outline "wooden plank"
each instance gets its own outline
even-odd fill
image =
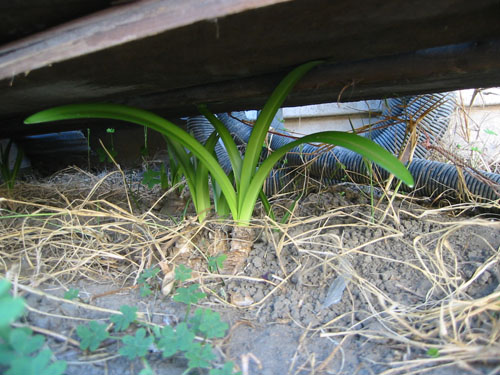
[[[15,41],[27,36],[61,24],[64,22],[87,15],[110,6],[112,0],[44,0],[43,2],[39,0],[10,0],[0,2],[0,45]]]
[[[144,0],[118,7],[113,7],[84,18],[74,21],[27,38],[21,41],[17,41],[0,48],[0,79],[10,78],[21,73],[26,73],[38,68],[129,42],[175,29],[204,20],[213,20],[233,14],[291,0]]]
[[[286,104],[295,105],[367,99],[462,88],[500,85],[500,24],[497,19],[500,9],[499,0],[441,0],[422,0],[417,4],[395,0],[364,0],[362,8],[349,0],[292,0],[288,1],[256,0],[149,0],[113,8],[1,48],[0,71],[4,77],[0,82],[0,133],[16,131],[23,117],[46,107],[77,102],[102,101],[133,105],[171,116],[184,116],[196,113],[196,103],[209,103],[214,111],[259,108],[282,77],[296,65],[315,59],[323,59],[327,63],[309,74],[294,90]],[[14,74],[30,70],[28,75]]]

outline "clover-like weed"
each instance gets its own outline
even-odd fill
[[[80,349],[85,350],[95,351],[100,345],[103,341],[109,338],[109,334],[106,329],[106,324],[101,324],[96,321],[92,321],[87,325],[82,325],[78,326],[76,332],[81,341],[80,342]]]
[[[63,361],[52,361],[53,354],[50,349],[43,349],[45,342],[45,338],[40,335],[33,335],[32,330],[26,327],[12,328],[11,324],[21,317],[24,312],[25,304],[23,298],[15,298],[9,295],[10,283],[4,279],[0,279],[0,373],[7,375],[62,375],[66,369],[67,364]]]
[[[120,309],[121,314],[117,314],[110,316],[110,321],[114,323],[115,327],[115,332],[123,331],[127,330],[130,324],[136,320],[136,316],[137,308],[128,306],[124,304]]]
[[[178,287],[172,300],[186,305],[186,319],[175,326],[152,326],[137,319],[137,308],[125,305],[120,307],[121,314],[111,315],[109,319],[114,325],[114,332],[118,335],[132,326],[137,327],[135,333],[122,336],[111,336],[108,331],[109,327],[105,324],[92,321],[87,325],[77,326],[77,335],[80,339],[80,349],[94,351],[98,349],[104,340],[114,340],[121,343],[118,353],[130,360],[139,358],[144,366],[139,375],[153,375],[154,372],[147,359],[150,349],[155,348],[161,352],[163,359],[178,355],[183,356],[187,362],[187,368],[183,374],[187,374],[196,369],[210,369],[210,374],[221,375],[235,375],[232,363],[227,363],[221,368],[213,368],[213,362],[216,358],[210,340],[224,337],[228,328],[228,324],[222,321],[218,313],[208,309],[199,308],[189,317],[191,306],[207,296],[199,290],[200,285],[195,283],[185,287]],[[178,282],[183,282],[191,278],[192,270],[183,265],[176,267],[175,278]],[[159,268],[148,268],[138,278],[139,283],[146,284],[159,273]]]

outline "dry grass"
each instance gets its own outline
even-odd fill
[[[327,371],[333,359],[342,355],[342,346],[348,338],[355,336],[405,347],[406,356],[392,362],[383,374],[408,374],[457,364],[473,374],[475,364],[493,363],[499,366],[500,350],[500,290],[485,296],[472,296],[467,289],[487,271],[498,274],[500,250],[483,241],[489,255],[478,264],[471,278],[466,279],[459,267],[460,251],[448,240],[452,235],[472,226],[486,227],[493,231],[499,231],[498,222],[479,218],[472,219],[452,218],[442,222],[438,217],[463,211],[472,205],[462,205],[440,209],[405,210],[406,204],[400,201],[388,211],[383,205],[374,209],[374,214],[360,214],[361,205],[334,208],[312,217],[299,217],[295,211],[286,225],[272,222],[268,219],[256,220],[254,230],[267,232],[277,256],[284,276],[271,281],[246,275],[224,276],[209,273],[205,266],[199,268],[198,279],[205,287],[211,283],[237,279],[252,283],[266,283],[272,288],[262,299],[245,304],[236,304],[212,293],[215,302],[240,309],[258,308],[270,301],[275,293],[285,287],[295,272],[309,273],[319,269],[348,276],[347,291],[352,298],[352,291],[357,288],[367,308],[357,312],[354,299],[350,305],[352,309],[317,328],[304,327],[304,339],[311,335],[318,335],[338,340],[339,344],[327,358],[313,366],[315,372]],[[144,196],[151,206],[137,213],[130,201],[121,175],[110,173],[99,178],[80,171],[59,175],[47,182],[17,185],[14,196],[7,198],[7,192],[3,192],[0,202],[1,213],[0,228],[0,265],[2,274],[16,281],[20,292],[42,293],[39,288],[46,282],[57,283],[65,287],[78,279],[84,279],[96,283],[111,282],[119,287],[133,286],[142,270],[163,262],[177,262],[171,251],[180,238],[192,243],[196,258],[204,262],[206,245],[216,228],[230,227],[231,223],[206,222],[202,225],[191,219],[178,223],[158,216],[152,208],[157,201],[151,196]],[[385,262],[397,268],[410,270],[431,285],[428,292],[418,303],[401,302],[382,290],[370,275],[361,273],[354,265],[364,258]],[[409,238],[400,225],[402,215],[422,222],[439,223],[441,229]],[[380,231],[382,236],[364,240],[355,246],[348,246],[341,235],[331,234],[330,229]],[[367,246],[390,240],[397,241],[408,250],[405,257],[366,251]],[[282,263],[286,247],[294,247],[299,253],[296,268],[290,271]],[[358,313],[364,316],[364,322],[377,321],[375,328],[359,329],[359,322],[354,325],[345,324],[344,318]],[[437,358],[421,355],[430,348],[438,349]],[[494,367],[490,374],[500,373],[500,367]],[[201,241],[194,234],[207,233]],[[375,219],[385,215],[387,219],[377,223]],[[280,235],[272,234],[278,226]],[[500,209],[491,205],[483,208]],[[81,304],[92,310],[92,305]]]

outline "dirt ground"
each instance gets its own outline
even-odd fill
[[[301,198],[287,224],[277,224],[260,214],[252,224],[256,237],[243,270],[236,275],[221,275],[202,266],[195,279],[208,296],[198,304],[218,312],[230,327],[227,336],[214,342],[218,358],[216,366],[232,359],[244,375],[299,374],[500,374],[500,227],[498,206],[465,204],[439,208],[427,208],[401,196],[388,206],[386,197],[372,205],[369,196],[350,185],[344,184]],[[17,292],[26,298],[29,308],[25,323],[46,330],[49,345],[57,358],[68,361],[67,375],[138,374],[143,364],[118,357],[116,344],[105,344],[95,353],[84,353],[75,346],[75,326],[93,319],[109,322],[108,316],[125,304],[137,307],[147,321],[162,325],[174,325],[183,318],[185,307],[162,294],[158,287],[150,297],[141,297],[134,285],[140,272],[165,258],[175,264],[172,252],[180,238],[192,239],[194,253],[203,252],[216,241],[230,241],[232,225],[211,220],[200,226],[193,219],[175,222],[159,208],[170,203],[157,191],[135,186],[132,194],[125,194],[119,172],[95,176],[79,171],[70,171],[46,180],[23,183],[11,197],[0,201],[1,273],[15,281]],[[182,374],[187,366],[182,357],[165,360],[153,348],[148,358],[156,374]],[[80,290],[80,299],[72,301],[61,299],[70,287]],[[291,197],[274,200],[276,211],[292,205]],[[133,204],[138,196],[142,210],[137,210]],[[219,231],[229,235],[225,240],[215,236]],[[428,349],[437,349],[437,355],[431,355]],[[64,335],[56,339],[51,333]],[[156,282],[161,285],[161,273]]]

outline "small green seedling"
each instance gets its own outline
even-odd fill
[[[214,273],[223,269],[223,264],[227,257],[227,255],[225,254],[221,254],[215,257],[214,256],[208,257],[208,268],[210,272]]]
[[[490,129],[484,129],[484,132],[489,135],[499,136],[498,135],[495,131],[494,131]]]
[[[73,300],[78,298],[79,296],[79,290],[77,289],[71,288],[65,292],[63,298],[69,300]]]
[[[432,347],[427,350],[427,355],[433,358],[438,358],[440,356],[439,349],[437,348]]]
[[[191,278],[192,270],[186,267],[185,265],[181,264],[175,268],[175,280],[182,282],[186,281]]]
[[[139,277],[137,282],[140,287],[140,293],[141,297],[145,297],[151,295],[152,293],[150,281],[161,271],[158,267],[151,267],[151,268],[144,270]]]
[[[98,153],[100,162],[104,162],[107,161],[111,163],[113,160],[118,154],[114,146],[114,140],[113,136],[115,132],[115,128],[107,128],[106,131],[110,136],[110,141],[111,145],[110,149],[99,148],[97,151]]]

